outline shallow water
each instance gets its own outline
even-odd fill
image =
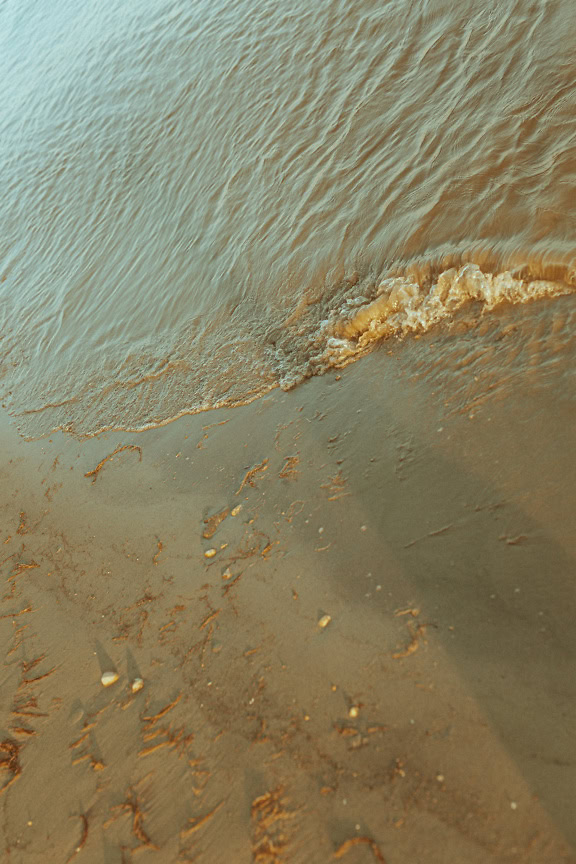
[[[138,428],[160,424],[183,413],[247,401],[279,384],[285,387],[354,358],[381,340],[437,327],[446,331],[467,307],[480,323],[504,302],[522,304],[535,298],[571,292],[576,281],[573,193],[576,171],[574,141],[576,20],[570,0],[524,0],[507,5],[485,0],[406,2],[271,2],[86,2],[80,8],[62,0],[44,6],[22,0],[6,0],[0,7],[0,70],[4,84],[1,134],[0,349],[3,401],[29,436],[60,426],[86,436],[105,428]],[[438,275],[451,268],[452,295],[436,288]],[[489,274],[507,273],[504,291],[495,296]],[[478,264],[473,291],[458,267]],[[361,307],[361,328],[349,323]],[[542,312],[546,335],[550,312]]]

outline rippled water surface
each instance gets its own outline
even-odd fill
[[[463,306],[474,304],[479,320],[508,303],[540,302],[544,321],[554,321],[554,296],[571,292],[576,282],[574,186],[576,179],[576,20],[572,0],[525,0],[505,4],[492,0],[367,2],[244,0],[182,3],[165,0],[88,0],[80,6],[65,1],[5,0],[0,5],[0,73],[3,84],[0,130],[2,196],[0,200],[0,367],[5,405],[19,417],[24,433],[40,434],[60,425],[86,435],[107,427],[139,428],[163,422],[184,412],[246,401],[280,383],[284,387],[364,353],[378,341],[431,327],[448,328]],[[567,351],[566,325],[572,319],[563,306],[561,349]]]

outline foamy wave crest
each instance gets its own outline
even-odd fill
[[[225,305],[211,322],[185,329],[171,341],[131,348],[128,354],[87,353],[78,378],[75,355],[63,356],[62,366],[48,369],[46,374],[32,374],[30,361],[19,342],[20,330],[0,354],[0,377],[2,401],[10,413],[18,418],[20,432],[26,437],[38,437],[61,427],[79,437],[93,436],[105,430],[120,429],[135,431],[161,426],[179,417],[221,407],[244,405],[278,387],[288,391],[311,377],[356,361],[387,339],[417,336],[437,326],[439,333],[448,334],[453,320],[473,328],[501,304],[524,304],[535,299],[575,293],[576,286],[561,281],[528,279],[506,271],[494,276],[472,263],[433,273],[431,267],[393,274],[353,274],[311,296],[302,293],[296,297],[288,318],[282,318],[273,307],[256,308],[249,300],[230,313]]]
[[[509,271],[494,275],[483,272],[476,264],[467,264],[459,269],[452,268],[440,274],[435,282],[425,287],[405,277],[386,278],[378,287],[376,296],[371,299],[364,296],[347,299],[342,307],[334,312],[320,327],[318,342],[322,345],[321,351],[311,358],[311,374],[318,374],[330,367],[341,367],[373,349],[377,343],[387,338],[425,332],[440,322],[450,321],[461,308],[473,302],[481,304],[480,315],[503,303],[524,303],[540,298],[558,296],[570,293],[575,289],[565,283],[541,280],[530,281],[516,278]]]

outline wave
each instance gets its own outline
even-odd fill
[[[478,265],[466,264],[458,269],[451,268],[439,274],[432,284],[422,284],[404,276],[384,279],[377,287],[375,296],[371,298],[361,295],[348,299],[320,325],[317,340],[322,349],[310,359],[310,374],[320,374],[330,368],[340,368],[370,351],[385,339],[423,333],[443,322],[452,321],[459,310],[472,303],[479,304],[479,315],[484,315],[504,303],[521,304],[547,297],[556,297],[574,292],[574,287],[564,282],[541,280],[524,280],[506,272],[494,275],[482,271]],[[289,376],[285,384],[293,387]]]
[[[436,328],[449,340],[451,326],[465,318],[469,328],[489,319],[499,306],[524,304],[575,293],[576,289],[567,270],[563,275],[570,281],[522,277],[517,270],[492,273],[473,262],[441,269],[431,258],[399,272],[388,268],[380,278],[366,272],[296,292],[290,305],[256,307],[249,300],[233,308],[224,305],[219,313],[196,327],[186,327],[178,337],[138,348],[129,344],[129,354],[86,355],[80,364],[70,357],[63,368],[48,369],[43,375],[31,374],[31,363],[17,346],[5,343],[0,371],[3,387],[3,404],[19,421],[21,435],[35,439],[60,428],[82,439],[109,430],[140,431],[165,425],[184,415],[247,404],[278,387],[288,391],[310,378],[344,367],[387,342],[417,337]]]

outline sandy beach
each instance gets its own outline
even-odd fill
[[[540,864],[576,862],[574,806],[574,660],[576,475],[573,456],[574,394],[558,397],[558,379],[570,373],[568,352],[553,352],[519,383],[514,376],[514,351],[531,332],[533,306],[520,311],[503,311],[484,336],[465,329],[441,337],[452,340],[450,387],[438,394],[433,358],[448,356],[434,335],[384,346],[361,362],[243,407],[199,414],[141,434],[110,433],[80,442],[61,432],[33,442],[20,438],[13,420],[2,414],[1,574],[0,638],[3,652],[0,761],[0,841],[5,862],[154,862],[358,864],[443,864],[447,862]],[[487,386],[484,348],[497,342],[510,348],[497,386]],[[549,307],[571,321],[570,297]]]
[[[574,0],[418,0],[292,0],[198,0],[0,1],[0,553],[0,864],[576,864],[576,281]]]

